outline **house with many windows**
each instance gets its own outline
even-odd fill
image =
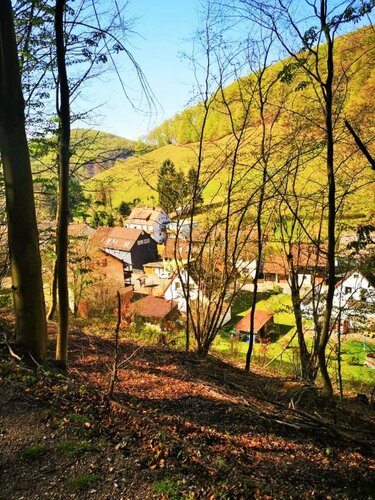
[[[211,304],[190,274],[189,275],[186,269],[181,269],[179,273],[175,273],[164,290],[163,297],[167,300],[174,300],[178,305],[178,309],[183,313],[187,313],[187,290],[189,297],[189,302],[192,308],[197,307],[197,304],[204,305],[204,307],[211,307]],[[227,304],[223,302],[223,311],[217,326],[218,329],[231,320],[231,307]]]
[[[141,269],[145,263],[155,261],[157,257],[157,243],[143,230],[117,227],[115,228],[107,228],[108,230],[103,232],[103,236],[100,240],[100,246],[103,252],[114,257],[125,264],[130,269]]]
[[[127,219],[124,224],[125,228],[142,230],[150,234],[153,239],[159,244],[166,242],[167,232],[167,227],[170,222],[170,219],[166,213],[161,209],[149,208],[134,208]]]
[[[193,301],[198,299],[198,287],[193,278],[189,275],[185,269],[182,269],[179,274],[175,273],[168,284],[164,291],[163,297],[167,300],[173,300],[178,303],[178,308],[180,311],[185,313],[187,310],[187,303],[185,298],[188,288],[189,290],[189,299]]]

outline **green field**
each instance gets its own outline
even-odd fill
[[[265,366],[274,358],[280,354],[290,341],[295,330],[294,325],[294,317],[291,311],[291,300],[289,295],[281,294],[267,296],[264,292],[257,303],[257,307],[261,310],[265,310],[274,313],[275,329],[278,336],[277,340],[267,345],[256,343],[254,345],[253,361],[256,365]],[[342,357],[341,368],[344,391],[352,391],[367,393],[371,393],[375,384],[375,371],[364,365],[367,352],[375,352],[375,342],[366,338],[360,339],[349,336],[342,339],[341,353]],[[249,312],[251,297],[249,293],[242,292],[234,303],[232,311],[232,322],[215,339],[212,350],[238,362],[244,364],[249,343],[240,341],[234,347],[230,341],[230,334],[235,323],[243,316]],[[290,345],[267,369],[286,376],[295,376],[298,371],[298,344],[295,337]],[[329,370],[334,386],[338,391],[338,368],[337,357],[334,353],[337,343],[337,339],[332,337],[327,349],[329,356]],[[308,345],[311,346],[312,338],[308,333],[307,337]],[[311,326],[308,320],[305,324],[307,330]]]

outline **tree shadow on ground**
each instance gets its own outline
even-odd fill
[[[123,340],[119,348],[119,370],[115,393],[116,400],[132,404],[138,407],[147,408],[178,419],[191,422],[199,426],[209,426],[225,433],[238,434],[248,433],[255,429],[264,433],[271,433],[291,440],[308,439],[306,431],[299,431],[297,427],[283,423],[283,411],[287,411],[291,397],[303,386],[297,382],[272,376],[259,369],[255,372],[247,373],[215,356],[202,357],[195,353],[170,350],[156,346],[142,345],[135,342]],[[106,390],[110,376],[110,369],[113,358],[113,340],[90,336],[77,335],[72,341],[72,367],[82,377],[95,383],[102,391]],[[314,409],[325,412],[325,418],[330,422],[348,417],[342,409],[339,413],[335,407],[316,394],[309,403]],[[368,422],[357,417],[358,426],[368,427]],[[319,431],[315,429],[311,438],[315,440],[319,438]],[[327,442],[327,436],[322,432],[322,442]]]

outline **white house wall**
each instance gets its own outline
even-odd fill
[[[310,274],[298,274],[298,282],[299,286],[311,286],[312,284],[312,275]]]
[[[370,284],[367,278],[360,273],[353,273],[341,282],[342,283],[335,289],[333,301],[333,305],[338,308],[345,307],[350,300],[354,300],[360,302],[365,302],[368,304],[375,304],[375,289]],[[362,301],[362,290],[366,292],[365,300]]]
[[[187,274],[182,271],[181,276],[175,276],[172,280],[164,295],[165,300],[174,300],[178,305],[178,309],[183,312],[187,311],[186,301],[182,286],[187,287]],[[197,300],[198,296],[197,286],[190,276],[189,282],[190,292],[189,296],[191,300]]]

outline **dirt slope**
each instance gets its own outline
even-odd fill
[[[10,359],[6,346],[2,346],[0,368],[0,471],[0,499],[72,498],[125,499],[168,498],[359,498],[371,498],[374,491],[374,416],[370,405],[348,400],[343,408],[325,403],[313,389],[302,389],[298,384],[274,378],[271,374],[257,372],[247,376],[240,370],[212,356],[206,360],[194,355],[123,341],[120,347],[120,369],[113,399],[108,405],[103,398],[109,379],[109,368],[112,362],[113,342],[109,338],[85,335],[77,332],[72,337],[71,366],[67,377],[53,370],[41,369],[36,372],[20,366]],[[292,397],[298,404],[295,410],[287,407]]]

